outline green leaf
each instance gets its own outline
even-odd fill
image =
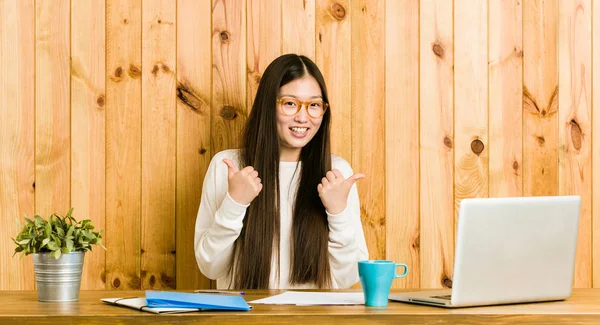
[[[59,236],[60,237],[64,237],[65,235],[65,233],[63,229],[61,228],[56,228],[57,233]]]
[[[73,233],[75,229],[73,225],[70,225],[66,235],[67,238],[73,235]]]
[[[45,226],[45,231],[47,235],[48,235],[52,234],[51,223],[46,223]]]
[[[42,245],[41,243],[40,248],[44,247],[45,246],[49,243],[51,239],[49,237],[44,239],[43,238]]]
[[[56,259],[60,258],[61,254],[61,250],[59,249],[56,250],[49,254],[52,256],[54,256],[55,260]]]
[[[55,243],[57,242],[51,241],[47,244],[47,248],[52,251],[58,250],[59,248],[59,246]]]
[[[32,239],[25,239],[18,242],[19,245],[24,245],[28,244],[31,240]]]
[[[67,239],[66,242],[66,247],[69,251],[73,251],[74,247],[73,241],[71,239]]]

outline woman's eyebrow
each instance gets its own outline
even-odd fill
[[[294,95],[288,94],[281,94],[280,97],[288,97],[299,98],[299,97]],[[313,99],[322,98],[322,96],[320,95],[315,95],[317,96],[313,96],[309,97],[309,99]]]

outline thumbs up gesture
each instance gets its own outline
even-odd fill
[[[321,182],[318,186],[317,189],[322,202],[326,209],[331,214],[339,214],[346,208],[348,196],[351,188],[357,180],[365,177],[365,175],[361,173],[355,174],[346,179],[339,170],[335,169],[326,173],[326,177],[323,177]]]
[[[240,171],[238,171],[231,160],[227,159],[221,160],[228,166],[228,186],[229,184],[228,192],[232,199],[240,204],[247,205],[251,203],[253,199],[257,197],[263,187],[261,180],[258,176],[258,172],[251,166],[247,166]]]

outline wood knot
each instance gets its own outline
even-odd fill
[[[519,168],[519,163],[516,161],[514,161],[512,165],[512,167],[516,172]]]
[[[161,24],[162,22],[161,18],[160,20],[159,18],[157,21],[158,24]]]
[[[103,107],[105,104],[105,97],[104,95],[100,95],[97,99],[97,101],[96,101],[99,107]]]
[[[229,106],[223,106],[220,112],[220,116],[227,120],[231,120],[235,119],[238,115],[236,111],[233,107]]]
[[[199,154],[203,155],[208,151],[204,148],[200,148],[202,149],[199,149]]]
[[[570,123],[571,133],[571,139],[573,146],[576,150],[580,150],[582,146],[582,142],[583,134],[581,128],[577,122],[573,118]]]
[[[129,76],[134,79],[137,79],[141,77],[141,75],[142,71],[141,71],[140,67],[136,66],[137,65],[130,64],[128,71]]]
[[[437,43],[434,43],[432,46],[432,50],[436,56],[443,59],[444,57],[445,52],[444,48],[441,44]]]
[[[34,183],[36,182],[33,182],[32,187],[35,191],[36,184]]]
[[[168,65],[164,64],[163,65],[162,63],[161,68],[164,73],[171,73],[172,71]]]
[[[418,251],[420,248],[420,237],[418,234],[417,236],[414,240],[412,244],[412,247],[413,249]]]
[[[519,58],[523,57],[523,52],[522,50],[515,46],[513,49],[513,52],[516,57]]]
[[[175,278],[164,273],[161,273],[161,281],[165,287],[175,289],[176,285]]]
[[[123,19],[123,24],[128,24],[128,19]]]
[[[145,251],[142,247],[140,250],[141,255],[142,254],[146,252]]]
[[[541,146],[543,146],[545,143],[545,138],[542,136],[538,136],[537,139],[538,144]]]
[[[336,2],[331,5],[330,8],[332,15],[336,20],[340,21],[344,19],[346,15],[346,9],[340,4]]]
[[[482,141],[478,139],[476,139],[472,141],[471,145],[471,149],[476,155],[480,155],[481,153],[484,149],[484,145]]]
[[[149,279],[149,283],[152,288],[155,284],[156,283],[156,279],[154,275],[151,275]]]
[[[222,31],[220,34],[220,38],[222,43],[228,43],[230,35],[229,34],[227,31]]]
[[[200,112],[202,102],[200,98],[194,94],[192,92],[187,86],[180,82],[178,82],[176,90],[177,96],[179,100],[194,112]]]
[[[442,280],[442,285],[447,288],[452,288],[452,280],[450,279],[446,276],[444,276]]]
[[[114,279],[112,284],[114,288],[119,288],[121,283],[119,279],[117,278]]]
[[[447,136],[445,136],[443,142],[445,146],[451,149],[452,149],[453,143],[452,145],[452,140]]]
[[[318,37],[319,43],[322,43],[322,34],[323,33],[319,32]]]
[[[115,82],[121,82],[123,79],[123,68],[119,66],[119,67],[116,68],[114,72],[114,76],[110,76],[110,79]]]
[[[159,69],[158,65],[154,65],[152,71],[151,71],[153,75],[157,76],[158,70],[159,72]]]

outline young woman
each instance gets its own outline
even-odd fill
[[[254,289],[301,288],[346,288],[358,282],[357,261],[369,258],[360,219],[360,204],[355,182],[365,175],[354,174],[347,161],[330,153],[330,126],[331,114],[324,80],[317,66],[307,57],[288,54],[275,59],[266,69],[261,79],[251,113],[247,121],[240,150],[227,150],[217,153],[211,161],[205,177],[195,232],[195,255],[200,269],[209,279],[216,279],[218,288]]]

